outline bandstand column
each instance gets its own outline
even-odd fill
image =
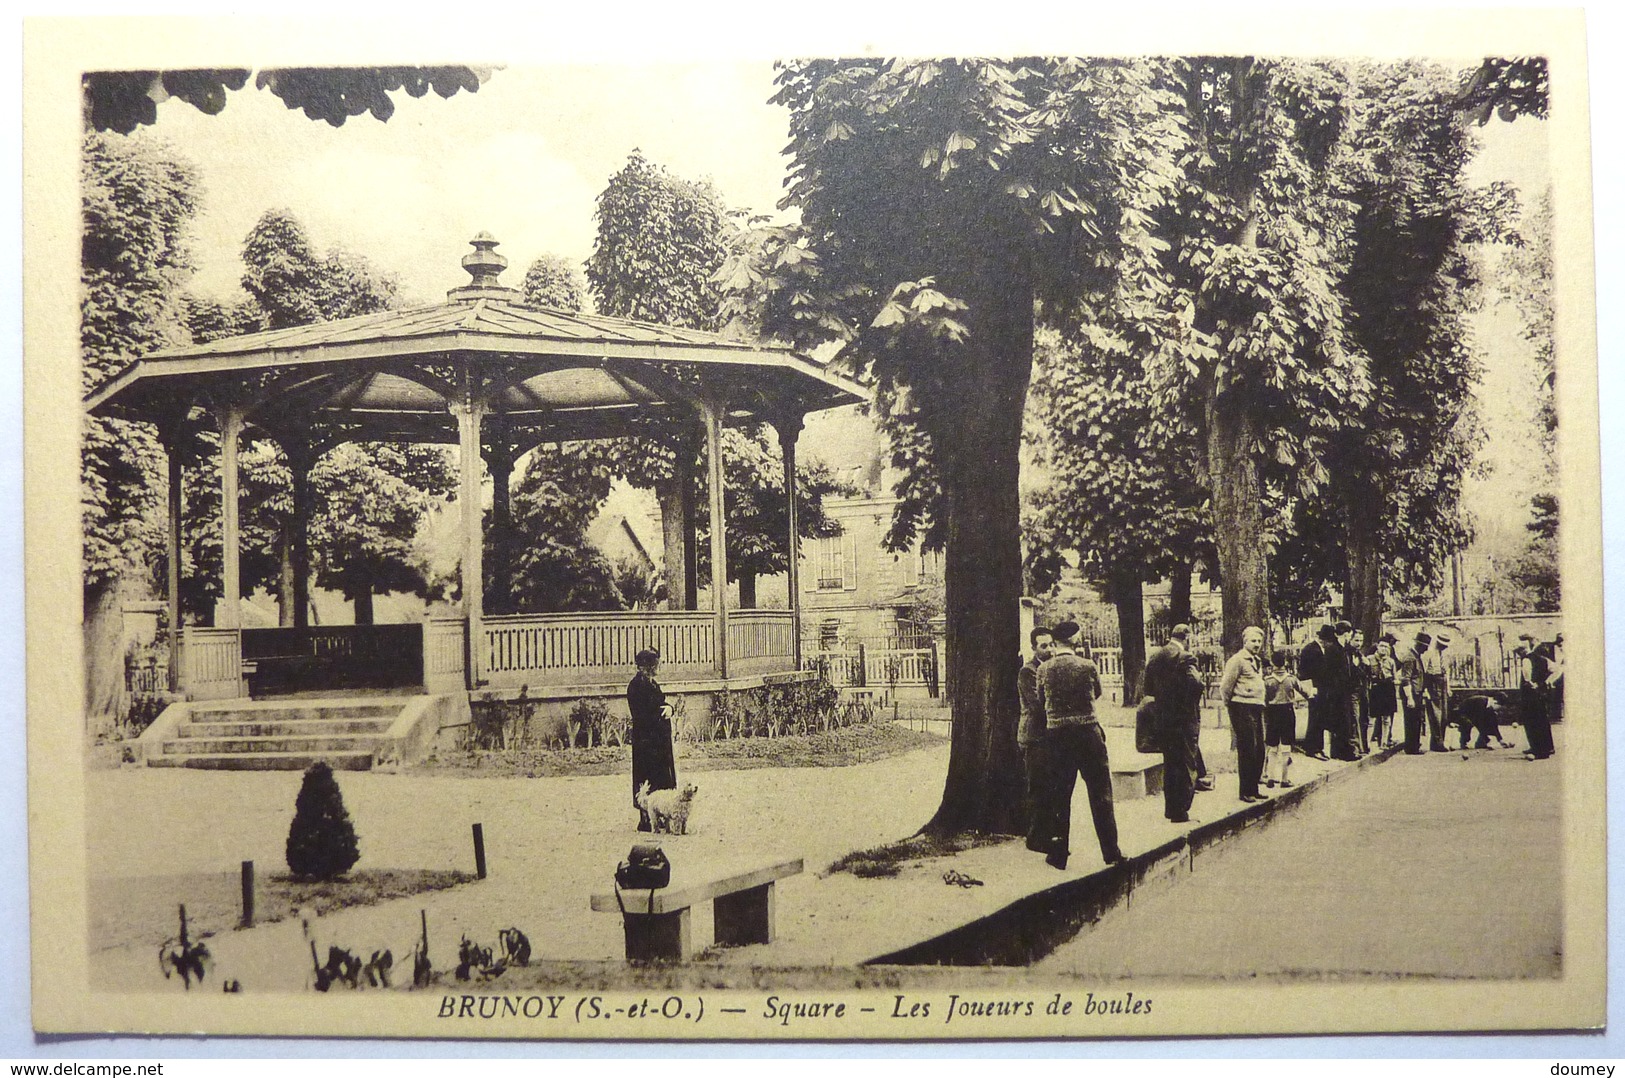
[[[798,502],[796,451],[798,437],[804,423],[800,415],[784,419],[775,424],[780,444],[787,502],[788,535],[787,540],[787,582],[789,605],[792,618],[792,654],[796,671],[802,667],[801,609]]]
[[[710,515],[711,576],[716,656],[719,675],[725,679],[729,676],[727,617],[727,568],[723,477],[722,420],[725,408],[720,401],[706,401],[701,404],[707,444],[708,488]]]
[[[515,455],[507,422],[501,414],[495,414],[485,428],[484,458],[492,479],[493,495],[491,525],[496,542],[492,545],[494,586],[491,601],[495,613],[512,613],[513,600],[509,590],[512,546],[511,477],[515,464]]]
[[[311,446],[293,439],[283,440],[283,448],[290,468],[292,513],[289,521],[292,576],[291,596],[292,626],[305,629],[309,623],[310,552],[309,548],[310,496],[309,476],[316,454]]]
[[[220,460],[222,504],[221,516],[222,532],[222,607],[215,620],[217,628],[235,629],[240,627],[240,533],[238,441],[243,428],[243,412],[238,406],[233,405],[220,409],[218,416],[221,437]]]
[[[460,456],[460,478],[459,495],[463,525],[462,592],[468,644],[467,676],[470,690],[484,684],[483,615],[483,545],[481,499],[481,424],[484,408],[475,391],[473,375],[470,371],[465,377],[462,397],[451,406],[458,420]]]
[[[167,504],[168,523],[167,536],[167,602],[169,625],[169,661],[167,679],[169,692],[178,692],[180,688],[181,639],[182,635],[180,587],[181,577],[181,535],[183,504],[183,472],[180,428],[178,423],[160,429],[160,439],[166,452],[168,481]]]

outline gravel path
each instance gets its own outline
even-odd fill
[[[912,865],[890,880],[819,875],[838,855],[905,837],[929,817],[940,799],[949,746],[942,744],[880,761],[835,768],[769,768],[689,774],[700,788],[688,835],[665,839],[673,861],[682,866],[729,862],[740,858],[803,857],[808,871],[778,885],[778,938],[773,944],[722,950],[722,962],[783,966],[851,965],[982,916],[1023,895],[1101,868],[1082,791],[1074,800],[1074,857],[1066,873],[1055,872],[1016,841],[965,852],[952,860]],[[441,970],[453,964],[462,934],[490,946],[501,929],[516,925],[530,937],[537,957],[567,960],[618,960],[623,946],[618,917],[589,912],[588,895],[606,886],[613,868],[637,838],[626,776],[481,779],[345,772],[338,777],[361,842],[360,868],[473,868],[470,824],[483,824],[490,878],[447,891],[333,913],[319,922],[317,939],[359,950],[389,945],[401,962],[417,935],[420,909],[428,911],[431,961]],[[232,872],[244,858],[279,870],[300,774],[125,768],[87,774],[87,818],[97,822],[88,838],[93,890],[116,890],[121,877],[134,890],[143,876]],[[237,978],[250,990],[300,990],[309,976],[308,946],[295,923],[286,922],[220,934],[210,940],[219,976]],[[93,953],[93,978],[108,989],[150,991],[161,986],[150,946],[134,944]],[[1183,830],[1163,820],[1160,796],[1118,805],[1123,848],[1131,854],[1151,848]],[[1208,728],[1202,744],[1221,788],[1199,796],[1195,814],[1204,821],[1237,810],[1228,731]],[[1108,728],[1114,762],[1134,759],[1131,730]],[[940,877],[947,866],[984,881],[983,887],[946,886]],[[1293,776],[1307,782],[1331,765],[1301,759]],[[695,938],[710,939],[709,908],[694,909]]]
[[[1555,977],[1561,974],[1562,896],[1561,758],[1531,763],[1514,750],[1396,756],[1358,778],[1313,796],[1294,818],[1242,835],[1165,889],[1149,892],[1055,953],[1037,968],[1091,978],[1494,978]]]

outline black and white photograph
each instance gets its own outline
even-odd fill
[[[864,47],[628,54],[332,21],[34,20],[25,28],[24,289],[29,784],[33,1025],[38,1032],[615,1040],[958,1040],[1582,1030],[1603,1026],[1606,976],[1602,549],[1585,28],[1575,12],[1433,12],[1412,22],[1377,16],[1074,34],[981,52]]]

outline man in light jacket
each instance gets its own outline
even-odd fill
[[[1264,642],[1264,632],[1260,627],[1250,626],[1243,631],[1242,648],[1227,660],[1220,682],[1220,697],[1227,709],[1235,736],[1238,756],[1239,796],[1244,803],[1266,799],[1260,788],[1264,761],[1264,728],[1265,682],[1260,663]]]

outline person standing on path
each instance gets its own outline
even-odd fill
[[[1431,752],[1446,752],[1445,730],[1448,719],[1448,674],[1444,656],[1450,639],[1442,634],[1433,641],[1433,648],[1422,655],[1422,686],[1427,717]]]
[[[1329,729],[1328,710],[1332,697],[1330,693],[1325,692],[1323,686],[1329,674],[1327,659],[1328,647],[1334,645],[1336,632],[1334,625],[1324,624],[1317,629],[1316,638],[1305,645],[1299,653],[1298,678],[1310,683],[1308,722],[1302,750],[1308,757],[1326,760],[1326,735]]]
[[[1399,670],[1393,649],[1398,640],[1390,633],[1385,633],[1379,638],[1369,662],[1370,678],[1368,690],[1368,703],[1372,721],[1372,745],[1378,749],[1391,747],[1394,743],[1393,719],[1398,709],[1398,684]]]
[[[1332,696],[1329,720],[1332,726],[1332,758],[1343,761],[1359,759],[1359,739],[1355,699],[1357,688],[1354,671],[1358,658],[1352,650],[1352,625],[1344,620],[1336,624],[1336,638],[1331,646],[1327,648],[1327,666],[1331,673],[1326,680]]]
[[[1242,647],[1225,664],[1220,683],[1220,698],[1226,707],[1235,736],[1238,758],[1239,798],[1245,803],[1266,799],[1260,788],[1264,762],[1264,729],[1265,683],[1259,660],[1264,644],[1264,631],[1254,625],[1243,630]]]
[[[1273,656],[1271,668],[1265,677],[1266,701],[1265,705],[1266,787],[1292,788],[1289,775],[1296,730],[1295,696],[1308,702],[1308,697],[1288,666],[1288,656],[1286,650],[1276,650]]]
[[[652,791],[677,788],[671,719],[672,710],[657,679],[660,655],[655,648],[645,648],[635,655],[637,671],[627,688],[627,701],[631,719],[632,794],[635,807],[639,788],[647,781]],[[647,813],[640,806],[638,831],[651,831],[652,825]]]
[[[1081,775],[1086,786],[1096,834],[1105,863],[1111,865],[1124,859],[1119,846],[1107,744],[1095,713],[1095,700],[1103,693],[1098,671],[1094,664],[1076,654],[1072,646],[1080,627],[1073,621],[1064,621],[1054,627],[1054,654],[1038,670],[1039,698],[1047,726],[1043,755],[1049,760],[1050,785],[1047,791],[1053,810],[1045,844],[1046,862],[1057,869],[1065,869],[1070,852],[1071,801],[1077,778]]]
[[[1520,664],[1519,699],[1521,716],[1528,745],[1526,757],[1533,760],[1547,759],[1553,755],[1555,750],[1551,729],[1551,716],[1548,684],[1552,674],[1552,654],[1550,644],[1536,644],[1531,634],[1525,633],[1519,637],[1528,649],[1528,654]]]
[[[1021,715],[1017,738],[1025,763],[1028,830],[1026,841],[1027,849],[1045,853],[1047,837],[1053,832],[1053,798],[1049,792],[1047,762],[1044,757],[1044,743],[1048,732],[1039,689],[1039,668],[1052,656],[1055,640],[1051,629],[1037,625],[1029,633],[1032,656],[1018,672],[1018,691]]]
[[[1190,629],[1181,623],[1174,628],[1167,643],[1148,659],[1144,673],[1145,692],[1154,699],[1159,740],[1164,759],[1164,797],[1166,818],[1173,822],[1190,822],[1189,812],[1195,795],[1197,777],[1196,744],[1200,729],[1200,698],[1202,683],[1185,645]]]
[[[1403,712],[1404,734],[1404,751],[1408,754],[1422,754],[1421,739],[1425,714],[1425,703],[1423,661],[1431,643],[1431,635],[1420,631],[1415,635],[1412,647],[1398,659],[1399,696]]]
[[[1353,707],[1353,719],[1355,751],[1360,755],[1367,755],[1370,751],[1370,717],[1368,693],[1372,678],[1371,663],[1374,657],[1374,647],[1368,650],[1365,644],[1363,631],[1355,629],[1347,646],[1350,666]]]

